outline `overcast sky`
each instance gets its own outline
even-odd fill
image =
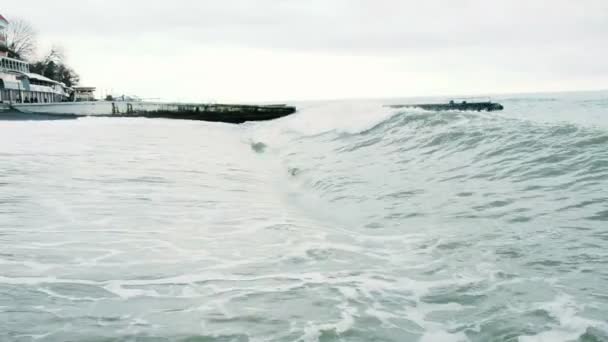
[[[83,85],[97,86],[101,93],[107,91],[174,100],[257,101],[434,95],[608,89],[608,0],[246,0],[30,0],[5,2],[0,12],[9,19],[17,17],[27,20],[38,29],[42,52],[52,44],[63,45],[72,66],[80,73]]]

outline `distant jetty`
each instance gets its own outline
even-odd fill
[[[83,101],[81,102],[32,103],[13,103],[9,106],[20,113],[78,117],[85,116],[112,117],[135,117],[181,119],[231,123],[236,124],[252,121],[263,121],[277,119],[295,113],[297,108],[283,104],[273,105],[212,104],[196,103],[169,103],[138,101]]]
[[[388,107],[397,109],[402,108],[418,108],[431,111],[447,111],[451,110],[458,111],[485,111],[489,112],[494,111],[500,111],[505,108],[500,104],[489,101],[481,102],[469,102],[465,101],[459,102],[450,101],[449,103],[445,103],[441,104],[437,103],[433,104],[414,104],[392,105],[388,106]]]

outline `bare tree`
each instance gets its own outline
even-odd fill
[[[22,19],[14,19],[10,21],[6,35],[7,37],[7,45],[10,56],[22,59],[29,59],[33,57],[36,47],[37,32],[28,22]]]
[[[64,48],[60,45],[54,44],[51,49],[50,52],[43,58],[48,62],[53,61],[57,63],[63,63],[65,59],[65,52]]]

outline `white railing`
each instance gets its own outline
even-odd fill
[[[11,70],[25,73],[29,73],[29,67],[28,63],[22,61],[17,59],[6,57],[0,57],[0,68],[7,70]]]

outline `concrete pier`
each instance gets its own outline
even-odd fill
[[[160,118],[182,119],[234,123],[242,123],[250,121],[263,121],[270,120],[286,116],[295,113],[296,108],[283,105],[268,105],[264,106],[256,105],[216,104],[166,104],[159,106],[148,106],[143,103],[131,103],[126,106],[126,110],[121,110],[119,105],[113,103],[113,112],[112,117],[137,117]]]
[[[88,102],[75,102],[32,104],[12,104],[11,108],[21,113],[79,117],[86,116],[166,118],[221,122],[238,124],[250,121],[263,121],[275,119],[295,113],[296,107],[284,105],[251,105],[229,104],[175,103],[167,103],[136,101],[92,101]]]
[[[415,104],[393,105],[387,107],[399,109],[400,108],[418,108],[426,110],[435,111],[446,111],[450,110],[459,111],[500,111],[504,109],[504,108],[501,104],[488,101],[486,102],[457,102],[451,101],[446,104]]]

